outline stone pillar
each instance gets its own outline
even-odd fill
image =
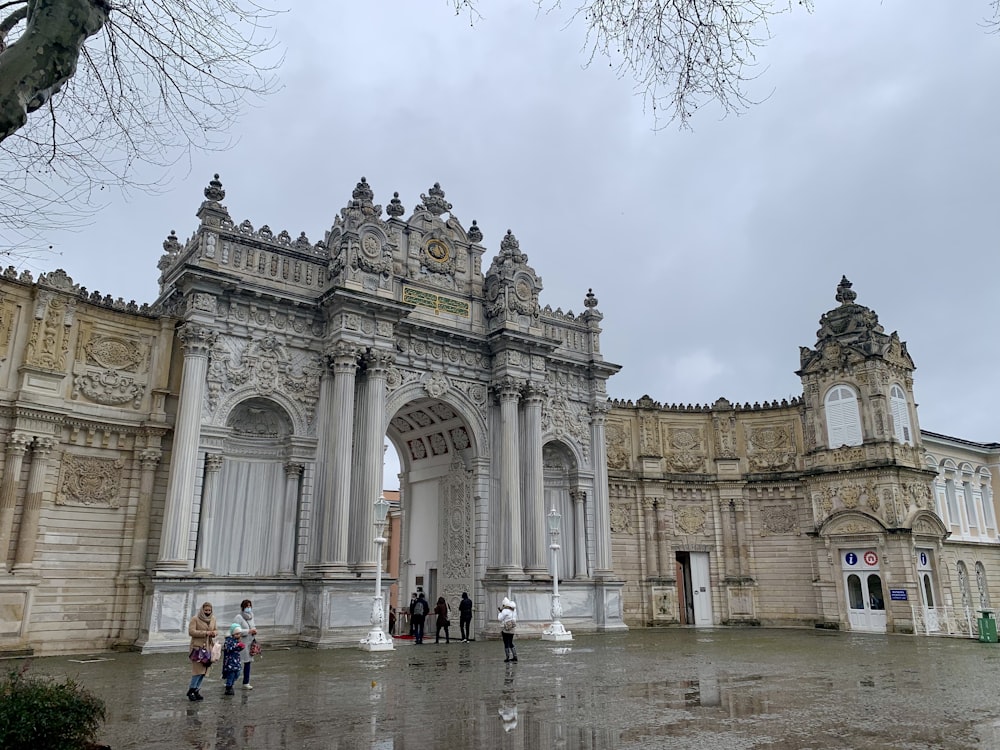
[[[216,453],[207,453],[205,459],[205,465],[198,536],[196,547],[196,559],[195,568],[196,572],[207,573],[212,572],[210,567],[217,540],[215,514],[218,493],[219,475],[223,460],[223,455]]]
[[[129,561],[129,568],[131,572],[138,574],[145,570],[148,544],[152,496],[155,476],[155,470],[162,456],[160,449],[147,449],[138,455],[141,466],[140,484],[133,530],[133,538]]]
[[[497,393],[500,406],[500,460],[499,515],[500,552],[499,567],[501,572],[509,574],[522,574],[520,476],[518,462],[520,457],[518,427],[518,400],[520,396],[520,381],[507,375],[497,386]]]
[[[279,574],[291,574],[295,572],[295,552],[297,544],[296,528],[300,483],[304,468],[303,464],[295,463],[286,463],[284,467],[286,475],[286,479],[282,526],[282,544],[279,561]]]
[[[577,488],[570,491],[570,496],[573,503],[574,513],[574,534],[573,545],[575,560],[575,578],[586,578],[588,574],[587,556],[586,513],[585,505],[586,497],[586,492]]]
[[[183,368],[178,411],[174,432],[159,555],[156,571],[159,576],[186,572],[190,569],[189,556],[190,531],[199,451],[201,418],[205,393],[209,354],[215,335],[210,329],[188,323],[177,332],[184,349]]]
[[[325,572],[347,572],[348,534],[350,504],[355,393],[358,351],[354,346],[339,343],[331,354],[333,373],[332,396],[328,418],[328,436],[326,454],[321,457],[326,477],[324,495],[316,498],[314,504],[322,504],[320,539],[320,567]]]
[[[386,404],[386,379],[389,368],[394,360],[393,352],[372,350],[364,356],[365,377],[361,385],[358,402],[359,413],[357,417],[358,428],[354,449],[356,473],[352,496],[350,518],[350,561],[353,569],[375,570],[377,553],[374,542],[374,503],[381,494],[384,459],[385,420]]]
[[[17,503],[17,491],[21,474],[23,457],[31,441],[30,437],[21,433],[13,433],[8,437],[2,483],[0,487],[0,572],[5,572],[7,568],[7,556],[9,551],[12,534],[14,513]]]
[[[595,574],[607,576],[612,573],[610,515],[608,491],[606,438],[605,431],[606,414],[608,407],[606,403],[600,403],[591,407],[591,426],[592,458],[594,470],[594,500],[593,505],[595,545]]]
[[[523,423],[522,440],[524,478],[522,504],[522,531],[525,573],[532,575],[545,575],[548,570],[547,560],[548,550],[546,541],[547,529],[546,516],[549,510],[545,507],[541,416],[545,394],[544,385],[529,383],[523,391]]]
[[[666,504],[665,499],[659,499],[653,502],[657,527],[656,535],[657,541],[659,567],[662,578],[675,578],[675,560],[671,555],[666,526],[667,522]]]
[[[36,437],[32,445],[32,458],[29,470],[28,486],[21,518],[15,560],[14,573],[33,571],[41,507],[48,470],[48,459],[56,442],[53,438]]]
[[[658,552],[656,540],[656,533],[655,500],[644,499],[642,505],[643,512],[645,556],[647,575],[649,579],[660,578],[661,574],[658,562]]]

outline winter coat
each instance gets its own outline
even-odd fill
[[[252,614],[248,620],[242,612],[241,612],[234,621],[241,626],[241,632],[240,641],[244,646],[241,652],[242,663],[248,663],[254,661],[250,654],[251,645],[256,636],[250,634],[251,629],[255,629],[254,618]]]
[[[226,636],[223,647],[222,673],[224,677],[234,674],[240,673],[242,669],[242,652],[247,650],[240,641],[239,637],[233,636]]]
[[[514,621],[516,624],[516,604],[505,597],[502,603],[501,608],[498,614],[498,619],[502,632],[504,627],[504,623],[508,621]],[[509,631],[512,635],[514,631]]]
[[[189,621],[189,633],[190,639],[189,648],[189,652],[197,648],[206,648],[210,650],[214,639],[209,634],[214,631],[217,631],[216,619],[214,613],[208,623],[201,619],[198,613]],[[192,666],[192,675],[206,675],[210,665],[206,665],[196,662],[191,662]]]

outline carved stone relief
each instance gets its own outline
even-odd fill
[[[542,412],[542,429],[556,439],[567,437],[572,438],[581,451],[584,461],[590,463],[590,419],[586,405],[573,399],[579,391],[578,383],[565,376],[550,372],[546,381],[548,395],[543,403]]]
[[[776,424],[747,427],[747,445],[749,466],[752,471],[779,471],[794,468],[795,452],[792,428],[790,424]]]
[[[51,370],[60,371],[64,370],[69,349],[71,328],[74,320],[76,304],[75,300],[67,300],[60,296],[49,292],[39,292],[35,302],[34,321],[26,349],[26,364]]]
[[[705,533],[706,521],[706,512],[700,508],[694,507],[681,507],[675,511],[675,525],[680,533],[690,535]]]
[[[668,446],[666,457],[668,467],[677,472],[692,473],[704,471],[705,451],[705,445],[701,428],[687,428],[665,427],[667,435],[666,445]]]
[[[628,423],[615,420],[609,420],[606,429],[607,453],[608,467],[612,469],[627,470],[631,468],[630,454],[631,438],[630,428]]]
[[[761,535],[765,536],[769,534],[783,534],[798,533],[797,518],[794,507],[790,505],[781,505],[779,506],[765,506],[761,508]]]
[[[121,459],[100,458],[89,456],[78,456],[68,453],[64,453],[61,464],[61,475],[55,501],[57,505],[101,506],[111,508],[118,508],[122,469],[124,464]]]
[[[618,533],[632,535],[633,533],[631,514],[629,506],[618,504],[611,504],[610,509],[610,525],[612,533]]]

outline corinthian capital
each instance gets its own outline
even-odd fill
[[[216,339],[216,332],[207,327],[188,323],[180,327],[177,334],[182,343],[186,356],[208,356],[210,350]]]

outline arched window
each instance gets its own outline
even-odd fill
[[[968,571],[965,563],[961,560],[957,562],[957,570],[959,586],[961,592],[963,608],[967,611],[971,608],[971,595],[969,587]]]
[[[929,573],[922,573],[922,580],[925,603],[927,607],[934,607],[934,599],[931,579]]]
[[[986,572],[982,562],[976,562],[975,567],[977,585],[979,596],[980,608],[985,609],[990,608],[990,599],[988,587],[986,579]]]
[[[861,445],[863,441],[859,409],[857,396],[851,388],[845,385],[836,385],[828,392],[825,399],[825,409],[828,433],[828,447],[832,449],[838,448],[844,445],[850,446]]]
[[[894,384],[891,389],[890,394],[890,406],[893,423],[894,436],[901,443],[908,444],[912,444],[912,433],[907,403],[904,391],[898,384]]]

